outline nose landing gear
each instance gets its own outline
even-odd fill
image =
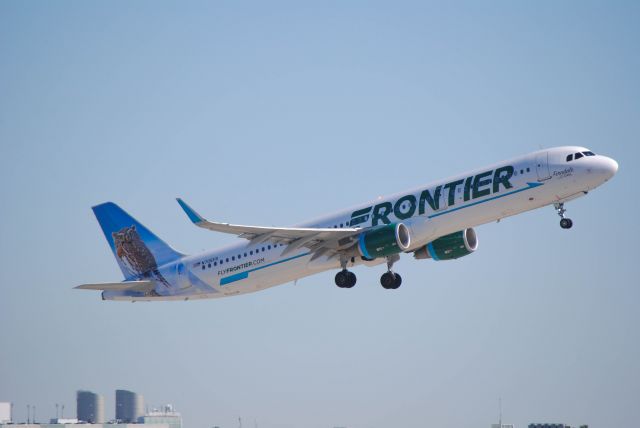
[[[561,218],[560,224],[561,228],[566,229],[568,229],[572,227],[572,220],[567,218],[563,218],[562,220]]]
[[[561,218],[560,223],[560,227],[564,229],[569,229],[572,227],[573,223],[571,219],[565,217],[565,214],[566,210],[564,207],[564,203],[554,203],[554,207]]]

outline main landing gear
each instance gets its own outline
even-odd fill
[[[356,284],[357,278],[354,273],[349,271],[345,268],[336,274],[335,279],[336,285],[340,288],[352,288]]]
[[[402,278],[399,274],[392,271],[393,264],[401,258],[397,255],[387,257],[387,265],[388,271],[381,276],[380,282],[384,289],[398,289],[402,283]],[[341,260],[341,264],[342,270],[335,275],[335,284],[340,288],[352,288],[356,283],[357,279],[355,274],[346,269],[347,264],[347,260]]]
[[[566,210],[564,207],[564,203],[554,203],[554,207],[561,218],[560,223],[561,228],[565,229],[569,229],[572,227],[573,223],[571,219],[565,217],[565,214]]]
[[[336,285],[340,288],[351,288],[357,283],[357,278],[355,274],[351,272],[346,269],[348,259],[342,256],[340,262],[342,270],[335,275],[335,281]]]
[[[402,283],[402,277],[397,273],[396,273],[391,270],[394,263],[399,260],[399,256],[397,255],[387,257],[387,265],[388,271],[381,276],[380,281],[381,285],[386,289],[395,289],[399,288]]]

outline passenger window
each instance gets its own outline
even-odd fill
[[[262,247],[262,251],[264,252],[265,251],[265,247]]]
[[[573,160],[573,154],[569,154],[566,158],[566,162],[569,162]]]
[[[530,168],[526,168],[526,171],[529,172],[530,172]]]
[[[226,258],[226,262],[228,263],[229,262],[229,258]]]
[[[202,268],[203,271],[205,269],[205,265],[203,263]]]
[[[584,156],[580,153],[576,153],[575,156],[575,160],[577,160],[583,157]]]
[[[211,263],[209,263],[208,266],[208,268],[211,268]]]
[[[214,262],[214,266],[217,266],[217,262]]]
[[[269,250],[271,250],[271,245],[268,245],[267,248]]]
[[[253,255],[253,251],[249,251],[251,252],[248,254]]]

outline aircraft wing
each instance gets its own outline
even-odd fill
[[[311,259],[324,255],[336,255],[340,250],[350,247],[355,241],[355,237],[363,230],[359,228],[307,228],[273,227],[240,225],[209,221],[201,216],[181,199],[177,198],[178,202],[192,222],[197,226],[214,231],[231,234],[250,240],[252,245],[268,241],[288,244],[282,254],[284,255],[296,249],[303,247],[309,248],[314,255]]]
[[[104,283],[84,284],[74,287],[75,289],[79,289],[103,291],[121,291],[125,290],[132,291],[148,292],[154,290],[154,282],[146,280],[141,281],[128,281],[112,283]]]

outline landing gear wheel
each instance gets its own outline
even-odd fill
[[[400,275],[392,272],[386,272],[381,276],[380,281],[381,285],[386,289],[397,289],[401,285],[402,281]]]
[[[566,210],[564,207],[564,203],[556,203],[555,202],[554,207],[556,209],[557,213],[561,218],[560,223],[561,228],[565,229],[569,229],[571,228],[573,224],[571,219],[565,217],[565,214]]]
[[[563,218],[560,220],[560,224],[561,228],[565,229],[569,229],[571,228],[573,224],[571,219],[567,218]]]
[[[346,274],[347,270],[345,270],[338,272],[335,276],[335,284],[340,288],[345,288],[348,283],[348,278]]]
[[[399,288],[402,283],[402,277],[397,273],[394,274],[395,280],[394,285],[391,289],[395,289]]]
[[[347,284],[346,288],[351,288],[355,285],[357,281],[357,277],[356,276],[353,272],[347,271],[346,276],[347,274],[348,280],[348,286]]]
[[[340,288],[352,288],[356,284],[357,278],[355,274],[351,272],[346,270],[341,270],[343,271],[338,272],[335,277],[335,281],[336,285]]]

